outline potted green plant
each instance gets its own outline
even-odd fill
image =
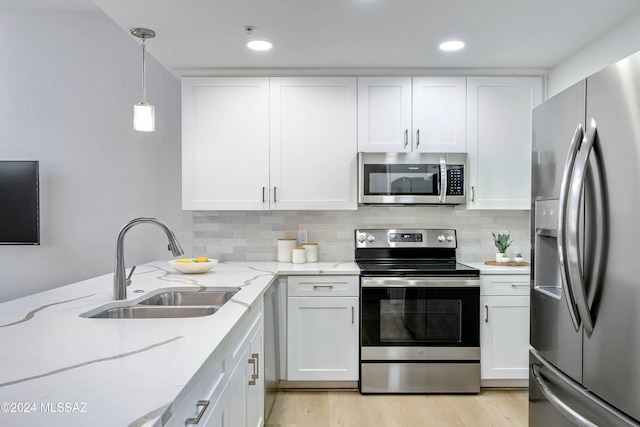
[[[523,262],[524,259],[521,253],[517,253],[515,257],[514,256],[514,261],[517,262]]]
[[[499,234],[492,233],[494,244],[498,250],[498,253],[496,253],[496,262],[508,262],[508,255],[505,253],[512,242],[508,233],[504,234],[498,233]]]

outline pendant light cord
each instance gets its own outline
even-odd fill
[[[146,79],[146,71],[145,52],[146,48],[145,43],[145,39],[143,36],[142,41],[142,76],[143,98],[143,103],[147,105],[147,100]]]

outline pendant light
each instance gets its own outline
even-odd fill
[[[155,107],[147,102],[146,91],[146,81],[145,44],[146,39],[154,38],[156,33],[152,30],[144,28],[132,28],[130,33],[134,36],[142,39],[142,90],[143,102],[134,105],[133,129],[137,131],[151,132],[155,130]]]

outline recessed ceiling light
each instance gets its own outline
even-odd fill
[[[439,46],[440,50],[447,51],[454,51],[462,49],[465,45],[465,43],[461,41],[457,40],[450,40],[452,41],[447,41],[440,44]]]
[[[273,43],[266,40],[252,40],[246,43],[247,47],[253,50],[262,51],[271,50],[269,49],[273,48]]]

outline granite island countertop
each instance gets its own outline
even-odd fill
[[[359,274],[358,266],[351,261],[330,263],[295,264],[271,262],[219,263],[206,274],[189,275],[176,272],[163,260],[138,266],[133,275],[127,301],[133,303],[162,288],[183,287],[237,287],[242,289],[216,313],[204,317],[169,319],[94,319],[80,316],[101,306],[112,304],[113,275],[109,274],[43,292],[0,304],[0,426],[140,426],[153,424],[187,384],[216,348],[278,275]]]

